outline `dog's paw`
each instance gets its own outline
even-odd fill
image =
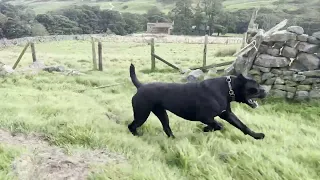
[[[203,132],[210,132],[214,130],[214,128],[210,126],[207,126],[203,128]]]
[[[138,137],[142,135],[140,134],[136,131],[137,130],[132,131],[130,129],[130,133],[131,132],[133,136],[137,136]]]
[[[207,126],[203,128],[203,132],[208,132],[222,130],[223,129],[223,125],[221,124],[220,124],[215,127]]]
[[[223,124],[222,124],[218,122],[217,121],[217,126],[215,127],[214,128],[215,131],[219,130],[223,130]]]
[[[265,135],[264,133],[255,133],[254,137],[257,141],[258,140],[264,139]]]

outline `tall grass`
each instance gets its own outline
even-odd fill
[[[6,145],[0,145],[0,178],[3,179],[13,179],[15,178],[13,173],[12,170],[12,163],[17,156],[20,155],[20,150],[14,147],[13,147]]]
[[[255,179],[260,180],[291,179],[317,179],[320,174],[320,132],[318,102],[310,104],[297,103],[293,104],[271,100],[261,102],[261,107],[254,110],[245,105],[233,103],[232,108],[236,115],[255,132],[264,132],[266,136],[265,140],[258,141],[248,136],[243,135],[239,130],[218,118],[226,127],[223,131],[207,133],[202,132],[203,125],[198,122],[188,122],[169,113],[170,125],[177,139],[168,139],[162,129],[160,122],[153,114],[139,130],[144,135],[140,137],[133,137],[127,129],[127,124],[131,122],[133,118],[131,103],[131,98],[136,91],[129,79],[128,69],[131,62],[135,63],[138,77],[142,82],[162,81],[169,82],[178,82],[181,75],[174,71],[147,73],[142,73],[150,68],[149,47],[132,44],[105,43],[104,60],[104,72],[91,72],[90,42],[62,42],[37,45],[37,55],[47,63],[69,65],[70,67],[83,70],[87,75],[78,77],[47,73],[42,73],[38,75],[18,75],[1,79],[0,90],[0,127],[14,131],[27,133],[32,131],[44,133],[51,144],[70,148],[80,146],[90,149],[99,148],[105,148],[124,155],[129,161],[116,165],[106,165],[101,172],[90,175],[90,179],[132,179],[136,180],[149,179],[161,180],[166,179],[211,179],[224,180],[233,179],[242,180]],[[156,52],[185,67],[198,64],[197,57],[201,57],[202,45],[159,45]],[[11,57],[15,57],[20,48],[2,49],[0,55],[8,64]],[[7,161],[0,161],[0,166],[7,170],[0,176],[3,180],[10,170],[7,165],[13,159],[11,155]],[[90,89],[96,86],[116,83],[125,82],[123,86],[116,86],[103,89]],[[22,62],[25,66],[31,60],[31,55],[27,53]],[[169,68],[157,62],[157,68],[162,69]],[[232,59],[232,56],[217,60],[223,61]],[[216,62],[214,57],[208,56],[210,62]],[[212,49],[217,49],[222,47],[212,45]],[[10,154],[10,150],[4,149],[5,154]],[[82,89],[88,89],[82,93],[78,93]],[[216,53],[211,49],[210,54]]]

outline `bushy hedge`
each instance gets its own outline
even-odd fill
[[[0,2],[0,38],[6,38],[10,39],[31,36],[54,35],[88,34],[103,33],[110,31],[118,35],[123,35],[141,31],[144,31],[146,27],[147,19],[144,15],[125,13],[120,14],[118,11],[108,10],[102,10],[97,6],[94,7],[85,5],[81,6],[74,6],[56,11],[36,15],[33,11],[21,6],[15,6],[5,3]]]

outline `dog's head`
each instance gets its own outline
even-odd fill
[[[237,88],[235,94],[235,99],[236,101],[241,103],[245,103],[251,107],[252,108],[256,108],[258,107],[258,103],[254,100],[257,99],[262,99],[266,97],[268,95],[267,94],[264,88],[260,85],[255,80],[251,78],[245,77],[241,74],[239,74],[236,78]]]

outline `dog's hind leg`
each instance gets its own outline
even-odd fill
[[[151,111],[150,111],[146,109],[142,109],[134,108],[134,118],[133,122],[129,125],[128,124],[128,128],[130,131],[134,136],[138,136],[137,129],[138,127],[142,126],[149,116]]]
[[[222,130],[223,126],[223,125],[212,118],[208,118],[208,119],[201,120],[201,122],[207,125],[207,126],[203,128],[203,131],[206,132],[221,130]]]
[[[173,134],[169,124],[169,120],[166,110],[161,107],[156,106],[152,111],[158,118],[160,120],[163,127],[163,129],[167,136],[170,137],[175,138],[175,136]]]

